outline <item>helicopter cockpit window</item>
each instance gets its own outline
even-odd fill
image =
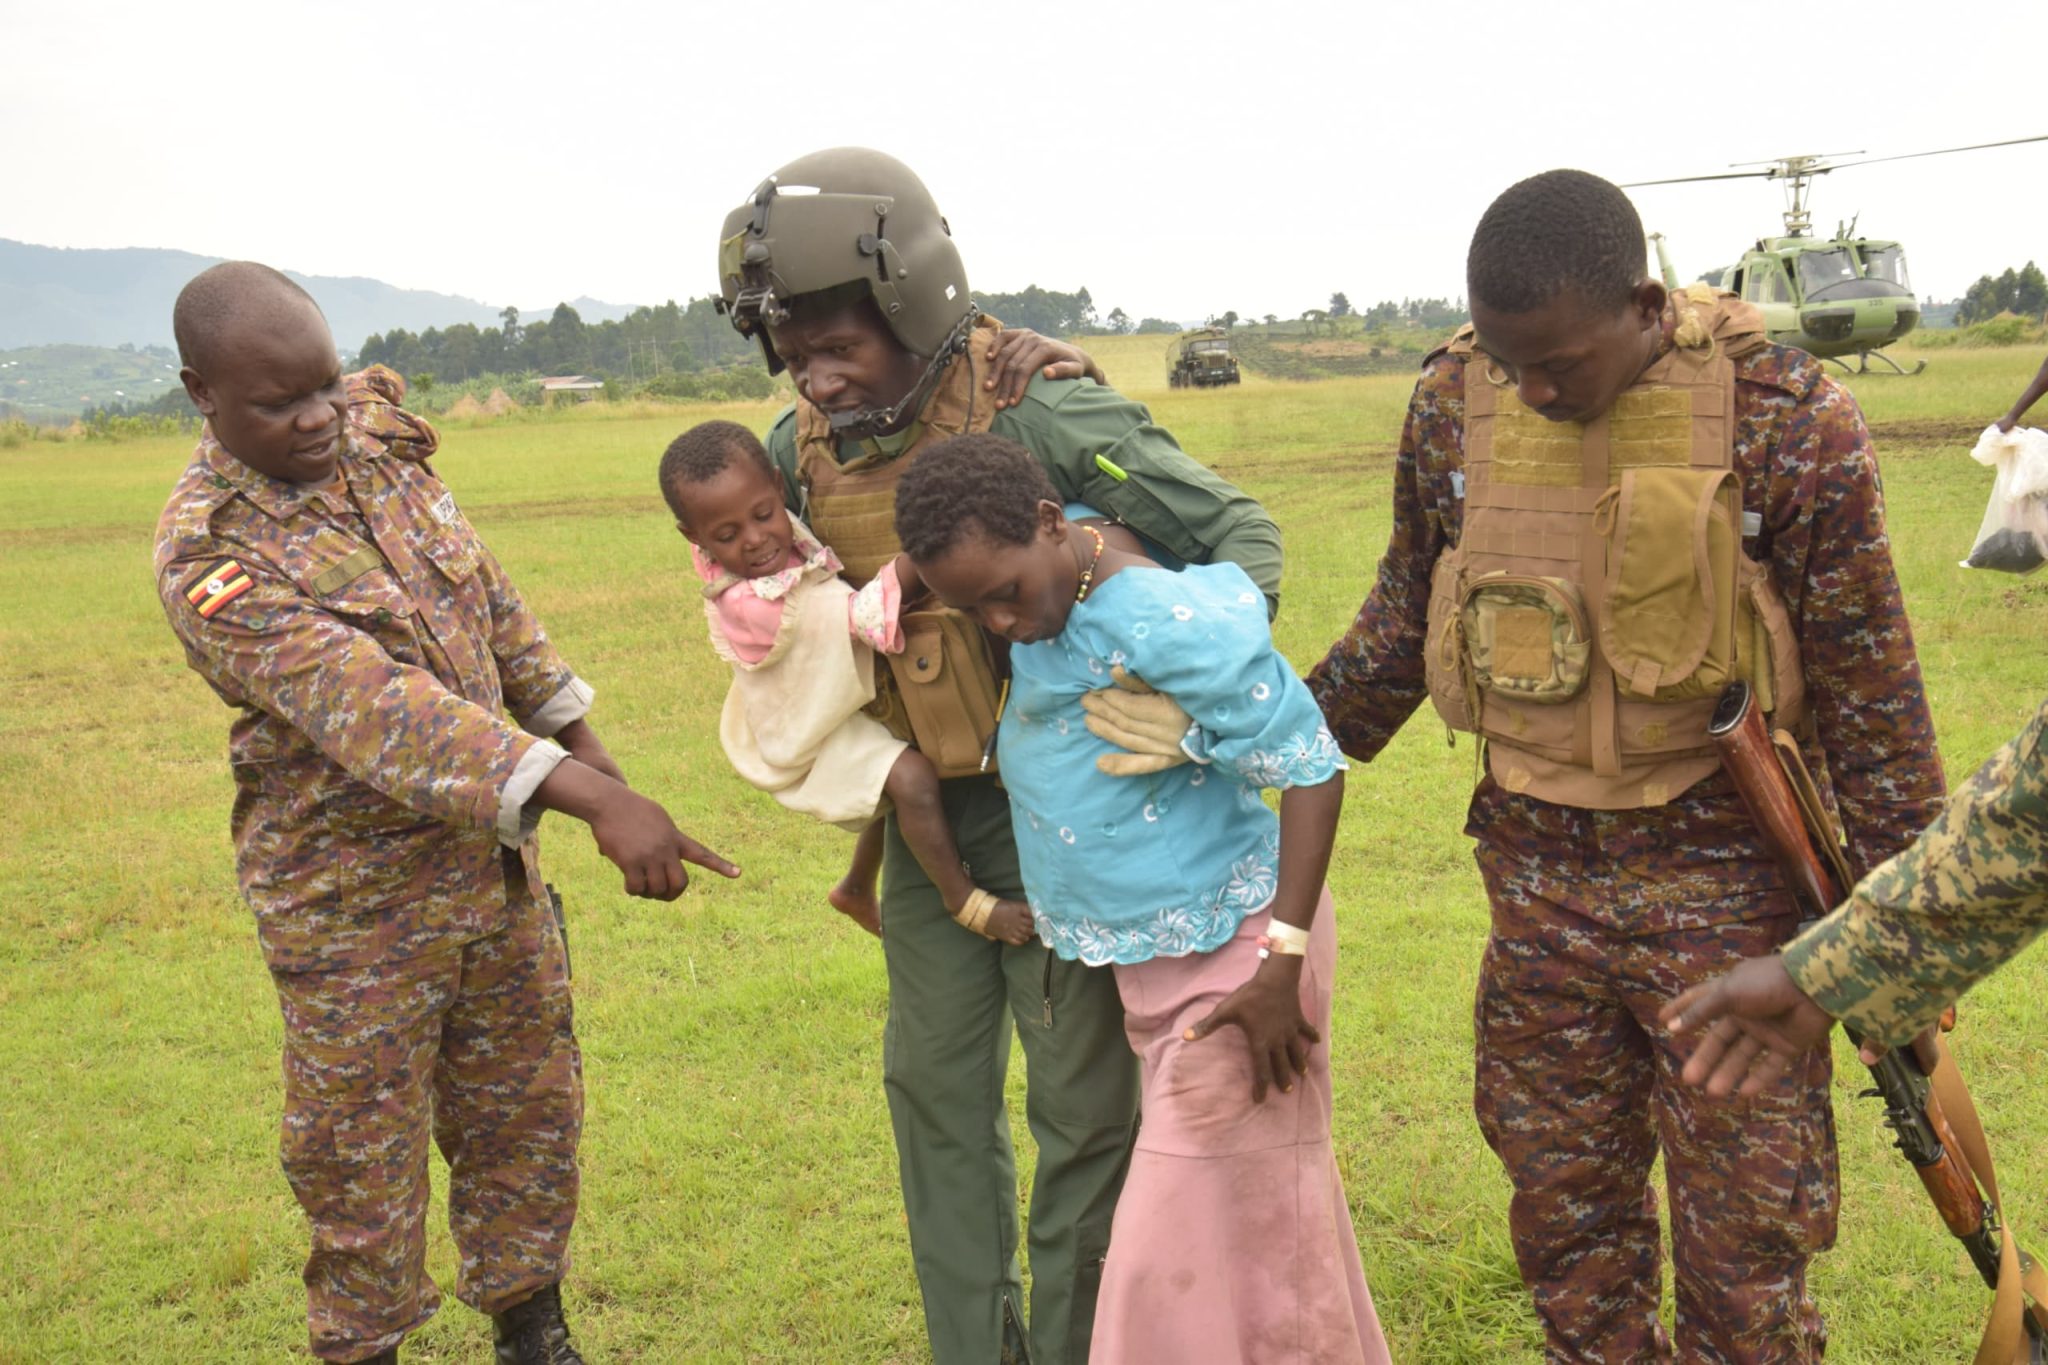
[[[1864,253],[1865,273],[1868,278],[1884,280],[1898,285],[1903,291],[1912,292],[1902,248],[1897,246],[1868,249]]]
[[[1791,299],[1788,283],[1782,270],[1775,263],[1760,261],[1752,264],[1747,272],[1744,294],[1750,301],[1765,303],[1790,303]]]
[[[1857,278],[1857,271],[1852,257],[1846,249],[1805,251],[1796,257],[1803,292],[1809,295],[1844,281]]]

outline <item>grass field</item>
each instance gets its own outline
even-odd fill
[[[684,828],[744,865],[741,883],[700,883],[675,906],[629,901],[579,826],[549,824],[545,861],[568,900],[589,1091],[584,1206],[569,1289],[573,1325],[591,1360],[915,1362],[926,1359],[878,1073],[885,986],[878,948],[824,906],[850,841],[787,816],[726,772],[713,731],[727,675],[707,648],[682,549],[655,499],[651,470],[665,441],[707,409],[632,410],[447,428],[441,471],[599,697],[593,718],[636,784],[666,803]],[[231,874],[224,709],[185,667],[151,592],[150,529],[188,448],[172,440],[0,450],[0,855],[0,1361],[276,1361],[302,1351],[302,1219],[277,1169],[279,1015]],[[1472,757],[1425,714],[1352,782],[1334,875],[1344,951],[1335,1037],[1337,1144],[1377,1302],[1400,1361],[1534,1361],[1539,1339],[1505,1236],[1506,1183],[1470,1117],[1470,995],[1487,913],[1460,823]],[[1990,482],[1964,451],[2033,373],[2036,353],[1942,351],[1922,378],[1857,381],[1883,453],[1892,534],[1952,780],[2015,731],[2044,691],[2048,582],[1959,572]],[[1103,341],[1108,371],[1202,458],[1264,499],[1285,531],[1289,561],[1280,643],[1305,668],[1343,630],[1368,586],[1387,533],[1389,470],[1409,381],[1391,377],[1169,393],[1159,337]],[[1875,1104],[1853,1098],[1848,1053],[1838,1050],[1844,1194],[1841,1243],[1812,1276],[1832,1327],[1831,1362],[1965,1359],[1989,1300],[1887,1143]],[[1955,1045],[2001,1157],[2010,1213],[2022,1236],[2048,1243],[2048,1060],[2048,961],[2035,952],[1969,1000]],[[406,1358],[451,1362],[483,1359],[487,1327],[453,1299]],[[437,1227],[429,1267],[451,1286],[453,1249]],[[717,410],[758,427],[768,405]]]

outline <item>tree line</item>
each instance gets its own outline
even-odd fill
[[[977,296],[980,307],[1010,327],[1025,327],[1050,336],[1066,337],[1095,335],[1176,334],[1183,328],[1176,322],[1148,316],[1134,323],[1121,307],[1113,307],[1106,316],[1099,316],[1089,291],[1085,286],[1072,293],[1047,290],[1033,284],[1022,291]]]
[[[739,336],[708,297],[637,308],[624,319],[586,323],[572,305],[560,302],[548,319],[521,324],[517,308],[506,307],[499,328],[462,323],[415,333],[402,328],[367,336],[359,349],[357,364],[384,363],[417,381],[458,384],[484,375],[589,374],[635,389],[682,396],[696,391],[688,376],[719,372],[722,389],[741,378],[733,371],[762,370],[760,388],[767,389],[758,345]],[[1028,327],[1054,337],[1179,333],[1180,322],[1148,316],[1135,321],[1119,306],[1101,316],[1087,287],[1068,292],[1034,286],[977,296],[982,308],[1012,327]],[[1414,326],[1438,331],[1464,321],[1464,299],[1422,298],[1381,301],[1359,314],[1342,291],[1332,294],[1329,309],[1311,309],[1302,317],[1313,325],[1340,318],[1357,318],[1368,331]],[[1234,328],[1240,315],[1230,309],[1209,317],[1209,324]]]
[[[359,349],[358,364],[383,363],[411,377],[430,376],[432,382],[462,382],[484,374],[589,374],[641,387],[660,377],[749,366],[759,368],[759,346],[739,336],[709,298],[697,298],[680,305],[671,300],[658,307],[641,306],[623,320],[586,323],[572,305],[559,303],[550,318],[521,325],[517,309],[506,307],[498,329],[462,323],[415,333],[402,328],[369,335]],[[1148,317],[1133,323],[1119,307],[1101,318],[1086,287],[1070,293],[1031,286],[1022,291],[979,296],[980,307],[1010,326],[1028,327],[1052,337],[1137,333],[1178,333],[1178,322]]]
[[[1435,331],[1462,325],[1469,315],[1464,299],[1422,298],[1382,301],[1360,313],[1341,290],[1332,294],[1327,308],[1308,308],[1297,319],[1311,335],[1328,326],[1333,332],[1384,331],[1404,327],[1415,327]],[[1234,309],[1208,315],[1203,325],[1231,329],[1241,322],[1256,325],[1262,319],[1240,316]],[[1269,329],[1283,322],[1277,314],[1264,314],[1262,321]],[[1357,323],[1340,323],[1344,319],[1357,319]]]
[[[591,374],[625,380],[646,380],[664,374],[721,368],[760,355],[756,345],[737,334],[706,297],[680,305],[672,299],[657,307],[640,306],[624,319],[587,324],[569,303],[559,303],[549,318],[522,325],[517,308],[507,306],[497,329],[466,323],[414,333],[402,328],[369,335],[360,346],[358,364],[383,363],[409,376],[430,375],[436,380],[459,382],[484,374]]]
[[[2016,271],[2009,267],[1999,276],[1984,275],[1971,285],[1957,305],[1955,317],[1958,325],[1965,326],[1992,318],[2000,313],[2011,313],[2033,320],[2039,320],[2048,310],[2048,278],[2032,260]]]

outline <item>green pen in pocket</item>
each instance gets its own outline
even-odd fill
[[[1128,481],[1129,476],[1126,471],[1112,461],[1105,455],[1099,453],[1094,456],[1094,462],[1099,469],[1117,482],[1123,482]]]

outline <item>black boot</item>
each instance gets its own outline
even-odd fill
[[[569,1333],[563,1318],[558,1284],[551,1284],[541,1289],[528,1299],[502,1312],[493,1314],[496,1365],[585,1365],[584,1360],[569,1341]]]

